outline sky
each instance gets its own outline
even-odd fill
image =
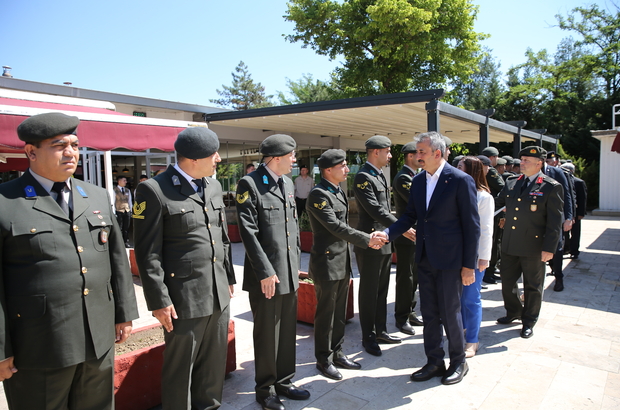
[[[327,80],[331,71],[340,64],[296,43],[287,42],[283,36],[293,33],[293,24],[284,20],[287,7],[287,0],[123,0],[90,1],[84,0],[0,0],[0,27],[3,31],[0,46],[0,65],[10,66],[14,78],[53,84],[71,82],[73,87],[209,106],[214,106],[208,100],[218,98],[217,90],[232,83],[231,74],[240,61],[245,62],[253,79],[266,87],[267,94],[277,95],[278,91],[288,91],[287,79],[298,80],[305,74],[311,74],[316,79]],[[492,53],[500,63],[502,72],[525,61],[524,55],[528,47],[536,51],[544,48],[553,53],[562,39],[570,34],[557,28],[556,14],[566,15],[572,8],[595,3],[605,8],[610,0],[472,0],[480,8],[474,30],[491,35],[482,44],[492,49]]]

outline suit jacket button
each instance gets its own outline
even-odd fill
[[[216,260],[216,257],[213,257],[213,262],[216,262],[217,258]]]
[[[211,229],[209,228],[211,228],[211,224],[209,224],[211,223],[207,224],[207,228]]]
[[[77,232],[79,229],[80,228],[76,225],[72,225],[74,226],[72,228],[74,232]]]
[[[17,316],[18,318],[22,316],[18,313]]]
[[[84,250],[85,249],[81,246],[78,246],[77,249],[79,253],[83,252]]]
[[[513,229],[513,230],[517,228],[514,226],[512,226],[511,229]]]
[[[84,288],[83,295],[86,296],[89,294],[89,290],[87,287],[85,290]]]
[[[520,202],[521,200],[521,198],[519,198],[516,200]]]
[[[519,211],[519,210],[518,206],[516,209],[515,207],[515,211]]]
[[[287,248],[289,249],[287,250],[291,250],[290,244]]]
[[[106,226],[106,222],[104,221],[102,221],[101,224],[102,226]]]
[[[31,233],[35,233],[37,231],[36,228],[32,228],[30,231]]]
[[[514,220],[517,220],[517,217],[514,217]]]
[[[330,252],[331,251],[326,251],[326,254],[329,254]]]
[[[184,214],[185,210],[186,209],[181,209],[181,213],[182,211]]]
[[[173,277],[176,275],[173,273],[171,273],[170,276]]]
[[[205,212],[208,212],[208,208],[206,206],[204,209]]]
[[[290,221],[289,220],[288,216],[286,219],[286,222]]]
[[[86,267],[82,267],[81,272],[83,273],[87,273],[88,269]]]
[[[215,245],[216,243],[216,241],[214,240],[212,240],[212,245]]]
[[[287,237],[290,236],[290,232],[287,231]]]

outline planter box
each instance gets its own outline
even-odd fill
[[[116,410],[148,410],[161,403],[161,374],[165,344],[164,343],[154,346],[148,347],[124,354],[115,357],[115,368],[114,383],[115,405]],[[235,326],[231,319],[228,328],[228,347],[226,365],[226,374],[236,370]],[[135,334],[161,325],[157,324],[138,330]]]
[[[228,224],[227,226],[228,230],[228,234],[230,242],[235,243],[237,243],[242,242],[239,231],[239,229],[238,225],[232,225]]]
[[[136,261],[135,252],[133,248],[132,248],[130,249],[129,250],[129,258],[131,271],[132,275],[137,276],[139,276],[139,273]]]
[[[301,251],[310,253],[313,243],[313,233],[308,231],[301,231],[300,233]]]
[[[316,295],[313,283],[299,281],[298,297],[297,320],[309,324],[314,324],[314,319],[316,311],[317,302]],[[351,279],[349,283],[349,288],[347,301],[346,320],[351,320],[354,316],[354,299],[353,295],[354,291],[353,286],[353,280]]]
[[[394,253],[393,251],[392,256],[391,262],[394,264],[398,263],[397,262],[397,255],[395,251]]]

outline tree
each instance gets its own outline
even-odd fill
[[[470,110],[493,108],[497,107],[504,91],[505,91],[501,81],[502,74],[499,69],[500,65],[491,54],[492,50],[485,49],[482,54],[479,65],[467,82],[460,80],[453,81],[453,88],[446,97],[446,101],[454,105]]]
[[[479,41],[486,36],[472,31],[477,9],[469,0],[290,0],[285,19],[295,23],[295,34],[286,36],[290,42],[302,42],[304,48],[309,46],[319,54],[335,59],[340,56],[344,57],[344,65],[335,70],[336,83],[344,96],[350,97],[426,89],[445,85],[449,79],[458,78],[466,81],[478,64]]]
[[[257,108],[268,107],[273,105],[270,100],[274,95],[265,95],[265,87],[260,83],[255,83],[250,74],[247,66],[242,60],[235,69],[236,74],[232,73],[233,80],[231,86],[222,85],[224,91],[215,90],[222,98],[218,99],[210,99],[210,102],[223,107],[229,107],[235,110],[245,110],[253,108]]]
[[[312,75],[310,74],[305,74],[297,81],[293,81],[287,78],[287,85],[289,88],[289,93],[293,97],[287,97],[284,92],[278,92],[278,97],[281,105],[287,105],[332,100],[337,98],[335,90],[332,89],[329,84],[320,80],[313,80]]]

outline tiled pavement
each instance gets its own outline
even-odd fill
[[[393,325],[394,279],[388,297],[388,330],[404,338],[401,345],[381,345],[384,353],[381,357],[372,356],[363,351],[357,313],[348,325],[344,349],[349,356],[362,364],[362,371],[341,370],[345,379],[338,382],[321,377],[315,368],[312,326],[299,323],[297,327],[297,372],[294,382],[310,391],[312,396],[308,401],[283,400],[287,409],[335,409],[339,410],[376,409],[502,409],[620,409],[620,218],[588,216],[582,223],[582,252],[578,260],[564,259],[565,291],[553,292],[553,277],[547,277],[541,316],[531,339],[521,339],[519,335],[520,325],[508,326],[496,325],[495,320],[505,314],[502,303],[500,285],[490,285],[483,293],[483,321],[480,336],[481,347],[476,357],[468,360],[470,371],[461,383],[451,386],[442,386],[438,378],[422,383],[411,383],[409,375],[425,363],[420,327],[417,336],[408,336],[397,332]],[[236,327],[237,370],[231,374],[225,385],[222,410],[242,409],[246,410],[261,409],[254,399],[254,370],[251,316],[247,294],[238,287],[230,308]],[[243,245],[234,244],[233,251],[237,281],[242,283]],[[139,284],[135,287],[140,301],[141,318],[134,323],[138,326],[154,322],[145,307]],[[302,254],[302,270],[308,266],[308,254]],[[1,397],[0,410],[7,406]],[[358,277],[353,281],[357,292]]]

